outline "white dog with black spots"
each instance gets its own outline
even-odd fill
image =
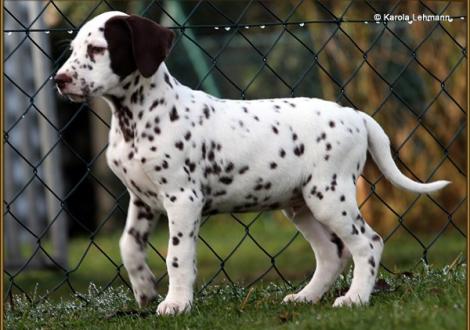
[[[170,75],[164,62],[173,40],[173,32],[147,19],[119,12],[106,12],[85,23],[71,43],[72,54],[54,77],[60,93],[76,103],[95,97],[104,97],[113,112],[107,157],[110,168],[128,188],[130,200],[125,229],[120,241],[122,260],[128,272],[136,300],[141,307],[156,296],[155,277],[145,261],[148,236],[161,214],[168,216],[170,238],[166,260],[169,277],[169,289],[166,297],[158,306],[157,313],[161,315],[175,314],[190,310],[193,299],[193,286],[196,275],[196,242],[201,216],[206,214],[283,209],[313,248],[317,266],[313,278],[300,292],[285,296],[284,302],[317,302],[333,283],[352,255],[354,266],[352,283],[346,294],[336,299],[333,306],[355,305],[368,303],[375,281],[383,247],[383,240],[362,218],[356,202],[356,181],[362,172],[368,150],[386,178],[399,187],[419,193],[427,193],[443,188],[449,182],[418,183],[404,176],[393,161],[388,138],[377,122],[365,113],[324,100],[311,98],[284,98],[246,101],[222,99],[186,87]]]

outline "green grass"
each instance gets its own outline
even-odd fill
[[[212,286],[197,298],[192,311],[188,314],[175,317],[158,317],[154,314],[158,301],[141,311],[137,308],[127,289],[121,288],[110,288],[97,297],[97,289],[92,285],[85,297],[90,301],[87,305],[78,299],[71,299],[51,302],[45,301],[33,307],[21,296],[16,296],[13,305],[7,305],[5,324],[7,329],[28,329],[32,328],[53,329],[229,329],[424,329],[465,329],[465,297],[466,269],[465,265],[456,263],[439,270],[422,267],[407,276],[395,276],[388,273],[381,273],[381,285],[372,297],[370,306],[338,309],[330,307],[335,297],[350,284],[351,272],[339,279],[321,302],[315,305],[306,304],[286,305],[280,304],[282,297],[291,291],[284,285],[260,283],[251,289],[244,289],[228,285]]]
[[[73,291],[69,285],[79,292],[85,292],[91,282],[103,287],[114,279],[113,285],[118,286],[124,284],[116,275],[120,272],[123,278],[128,278],[125,269],[115,267],[121,264],[118,245],[120,233],[110,233],[100,232],[94,239],[94,245],[88,237],[73,238],[70,243],[69,260],[69,272],[46,270],[22,271],[14,276],[13,282],[23,290],[29,293],[37,288],[37,298],[50,293],[52,299],[69,298]],[[249,283],[271,267],[271,259],[248,237],[224,264],[224,268],[232,280],[241,285]],[[277,255],[296,233],[295,227],[289,222],[279,217],[274,212],[263,216],[250,227],[250,235],[271,255]],[[285,251],[275,258],[276,265],[284,277],[295,284],[300,282],[310,275],[315,266],[313,254],[308,243],[299,234]],[[200,235],[222,259],[227,258],[245,234],[244,228],[233,220],[222,217],[212,217],[201,229]],[[413,269],[422,257],[423,249],[416,240],[405,232],[396,232],[386,244],[382,261],[385,266],[395,271],[407,271]],[[450,263],[460,254],[465,251],[465,238],[449,227],[429,250],[429,262],[433,267],[441,268]],[[228,283],[223,273],[216,274],[220,268],[220,261],[202,240],[198,240],[198,286],[200,287],[216,275],[214,283]],[[161,222],[149,240],[162,255],[166,254],[168,237],[166,223]],[[165,263],[154,251],[150,250],[148,261],[158,278],[163,275],[165,270]],[[272,269],[264,278],[265,281],[279,281],[279,275]],[[418,235],[426,246],[435,236],[429,235]],[[247,224],[253,219],[253,214],[242,215],[240,220]],[[162,293],[166,291],[166,277],[158,289]],[[7,289],[12,283],[11,279],[5,275],[5,282]],[[13,286],[13,293],[21,292]],[[52,253],[50,248],[46,243],[45,248]]]

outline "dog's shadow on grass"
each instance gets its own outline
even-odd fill
[[[128,317],[142,318],[146,318],[150,316],[154,316],[156,314],[155,309],[144,309],[146,310],[131,309],[124,310],[119,310],[109,314],[105,316],[105,319],[109,320],[117,318]]]

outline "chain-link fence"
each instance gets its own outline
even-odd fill
[[[382,3],[347,1],[155,1],[101,1],[6,1],[4,7],[4,40],[5,124],[3,130],[5,157],[5,198],[3,206],[5,249],[5,299],[16,293],[25,293],[33,302],[59,293],[80,291],[84,282],[100,279],[104,289],[111,285],[128,283],[117,251],[119,234],[125,220],[128,194],[105,167],[104,156],[109,117],[100,104],[71,105],[56,96],[51,78],[68,55],[67,43],[87,20],[106,10],[122,10],[148,17],[174,30],[178,36],[167,63],[171,72],[183,83],[221,97],[248,98],[302,96],[326,98],[371,113],[391,136],[396,161],[407,175],[417,180],[449,179],[454,183],[443,192],[427,195],[404,194],[391,188],[377,169],[369,164],[359,183],[358,200],[365,218],[384,236],[386,242],[383,269],[411,269],[420,262],[450,264],[465,247],[465,177],[466,68],[465,3],[449,2]],[[307,245],[292,226],[281,220],[279,212],[205,218],[201,228],[199,249],[206,257],[199,266],[207,270],[198,286],[200,290],[215,282],[226,281],[251,285],[264,278],[292,285],[291,279],[301,280],[313,272]],[[149,256],[160,281],[165,281],[165,233],[150,240]],[[407,22],[386,18],[383,13],[439,15],[440,20]],[[306,264],[297,271],[288,265],[296,257]],[[387,250],[398,251],[390,260]]]

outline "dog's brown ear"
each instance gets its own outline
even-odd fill
[[[166,57],[171,46],[174,36],[173,32],[148,19],[138,16],[132,15],[130,16],[117,16],[110,19],[106,22],[104,32],[105,37],[108,43],[108,48],[111,60],[111,67],[113,71],[121,77],[125,77],[137,69],[143,76],[147,78],[153,75]]]
[[[127,22],[131,32],[132,44],[133,52],[137,68],[144,77],[150,77],[155,73],[159,66],[165,59],[173,42],[174,36],[174,32],[150,20],[142,17],[132,15],[127,18]]]

